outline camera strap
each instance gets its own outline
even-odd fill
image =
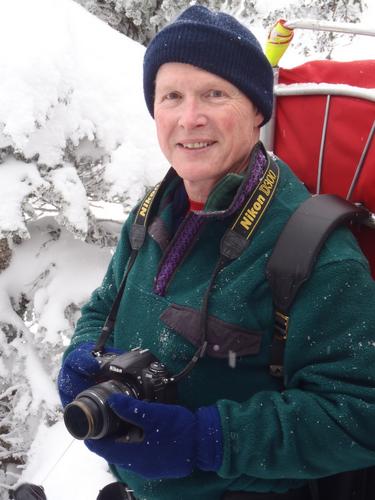
[[[149,192],[145,196],[141,202],[135,216],[135,219],[131,227],[130,236],[131,253],[127,263],[126,269],[118,291],[95,346],[92,352],[94,356],[99,356],[103,354],[105,345],[114,328],[116,319],[129,274],[133,266],[139,251],[144,243],[146,237],[147,227],[150,217],[152,207],[158,202],[166,187],[172,178],[176,176],[175,171],[171,168],[167,173],[163,180],[159,183]]]
[[[221,241],[220,246],[220,250],[221,256],[226,257],[228,261],[237,259],[250,244],[257,228],[274,196],[280,175],[279,166],[268,156],[268,163],[263,175],[248,199],[243,205],[240,212],[232,226],[228,228]]]
[[[238,258],[250,244],[257,228],[267,209],[276,191],[280,175],[279,166],[267,155],[268,163],[264,173],[257,185],[249,197],[243,204],[240,211],[231,227],[229,227],[222,237],[220,244],[220,256],[212,274],[202,302],[199,327],[200,335],[200,343],[196,352],[188,364],[184,367],[182,371],[172,377],[174,381],[178,381],[187,375],[194,367],[200,358],[204,356],[208,344],[207,335],[207,328],[209,297],[217,276],[220,271],[230,262]]]
[[[279,166],[267,155],[268,162],[264,173],[257,185],[247,200],[243,204],[233,224],[226,231],[220,242],[220,256],[212,274],[202,302],[199,327],[200,335],[200,342],[198,348],[190,361],[181,371],[170,378],[169,382],[176,382],[186,376],[194,367],[200,358],[204,356],[208,344],[207,335],[207,327],[209,298],[218,273],[231,261],[237,259],[250,244],[257,228],[267,209],[275,193],[279,178]],[[146,239],[147,226],[152,208],[160,198],[171,179],[176,175],[174,170],[170,169],[161,183],[157,184],[151,192],[147,193],[138,208],[130,233],[130,242],[132,250],[126,269],[117,294],[93,352],[96,357],[103,354],[106,341],[112,333],[128,277],[140,249]]]

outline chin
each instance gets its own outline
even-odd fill
[[[185,181],[191,183],[214,183],[217,181],[214,179],[206,175],[193,174],[189,173],[190,174],[185,174],[184,172],[178,173],[180,172],[177,172],[180,177]]]
[[[217,170],[212,165],[209,167],[202,166],[198,164],[192,164],[180,166],[176,166],[172,163],[178,175],[184,179],[194,181],[201,181],[212,179],[214,176],[214,174]]]

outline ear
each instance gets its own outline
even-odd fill
[[[263,122],[264,121],[264,117],[262,113],[256,108],[255,109],[255,117],[254,124],[256,128],[260,128],[260,126]]]

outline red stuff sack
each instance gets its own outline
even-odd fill
[[[300,84],[307,84],[308,90],[319,91],[314,84],[333,83],[340,90],[373,89],[372,97],[364,98],[336,95],[331,95],[323,154],[320,188],[318,192],[336,194],[346,199],[375,119],[375,60],[347,62],[324,61],[309,62],[291,69],[279,69],[279,84],[284,84],[276,87],[276,94],[283,89],[283,85]],[[301,95],[285,96],[277,95],[274,152],[289,165],[311,192],[317,193],[318,169],[327,97],[326,95]],[[350,197],[351,201],[363,203],[371,212],[375,214],[375,139],[372,139],[356,185]],[[364,226],[353,229],[362,249],[369,261],[373,276],[375,279],[375,229]],[[343,89],[342,84],[353,88]]]

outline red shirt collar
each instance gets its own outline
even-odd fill
[[[204,202],[200,202],[194,201],[190,199],[189,200],[189,211],[202,211],[205,205],[205,203]]]

